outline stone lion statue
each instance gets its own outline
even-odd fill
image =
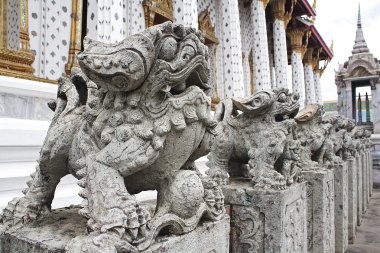
[[[55,113],[42,148],[36,171],[24,192],[26,196],[11,201],[5,209],[0,222],[3,229],[37,219],[50,210],[56,187],[62,177],[70,173],[79,179],[78,185],[84,189],[78,194],[84,199],[80,212],[87,220],[88,237],[73,239],[67,247],[67,252],[137,252],[147,249],[163,228],[174,234],[182,234],[193,230],[202,218],[214,220],[220,219],[224,214],[223,195],[218,185],[209,178],[200,175],[194,165],[194,160],[208,153],[210,139],[217,124],[210,113],[211,102],[207,95],[209,91],[209,55],[200,32],[167,22],[161,25],[150,28],[139,34],[133,35],[118,43],[106,44],[88,39],[84,43],[84,51],[77,55],[80,69],[73,69],[70,79],[60,79],[57,100],[49,104]],[[156,210],[153,216],[137,202],[134,195],[145,190],[157,190],[158,196]]]
[[[297,94],[290,94],[286,88],[272,91],[259,91],[254,95],[245,99],[233,98],[227,99],[218,105],[215,112],[215,118],[219,122],[216,129],[217,135],[214,140],[209,157],[209,169],[206,173],[212,177],[222,185],[227,183],[228,176],[235,177],[247,177],[251,179],[255,187],[282,189],[287,185],[291,184],[298,178],[300,169],[297,165],[299,158],[299,142],[295,137],[293,130],[296,124],[293,118],[297,113],[299,109],[298,98]]]
[[[331,155],[328,151],[329,151],[329,135],[332,125],[328,123],[323,123],[323,115],[324,113],[323,106],[316,104],[307,105],[296,115],[295,120],[297,123],[297,130],[296,132],[297,138],[301,143],[301,160],[300,162],[304,170],[313,170],[317,169],[325,163]]]

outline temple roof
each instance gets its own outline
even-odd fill
[[[321,61],[322,60],[332,59],[334,54],[331,48],[325,42],[315,26],[314,26],[312,22],[302,17],[297,17],[295,20],[296,24],[292,24],[298,27],[303,27],[301,28],[307,29],[311,31],[311,36],[309,40],[309,46],[311,47],[318,48],[322,48],[322,49],[319,56]]]
[[[300,0],[298,1],[297,1],[295,6],[294,9],[294,16],[300,16],[305,15],[311,17],[315,17],[316,15],[314,8],[309,4],[308,0]]]
[[[361,20],[360,5],[359,3],[358,13],[357,26],[356,34],[355,43],[353,47],[352,54],[369,53],[369,49],[366,43],[363,33]]]

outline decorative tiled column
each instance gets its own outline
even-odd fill
[[[181,24],[182,24],[187,27],[199,28],[198,27],[198,16],[197,1],[195,0],[182,0],[178,1],[173,1],[173,9],[174,23]]]
[[[276,84],[276,77],[274,65],[274,54],[273,35],[273,25],[272,21],[268,20],[267,21],[267,30],[268,46],[269,64],[270,78],[270,82],[272,89],[275,89],[277,85]]]
[[[304,68],[305,88],[305,105],[311,104],[315,103],[315,93],[314,82],[313,61],[313,56],[314,48],[307,48],[303,61],[304,63]]]
[[[272,11],[272,15],[274,19],[273,24],[273,32],[274,54],[274,61],[276,76],[276,80],[277,88],[287,88],[288,84],[287,83],[287,71],[288,61],[286,39],[286,28],[289,21],[291,17],[291,13],[285,11],[285,6],[286,0],[272,0],[271,3]],[[292,6],[294,3],[292,0]]]
[[[222,47],[222,57],[221,57],[223,76],[223,84],[227,87],[224,87],[224,97],[240,96],[240,97],[244,96],[244,83],[242,61],[240,23],[239,16],[238,1],[221,1],[221,5],[219,6],[222,17],[221,26],[222,27],[221,44],[219,47]]]
[[[255,92],[263,90],[267,90],[271,89],[271,83],[268,50],[268,43],[266,21],[265,15],[265,11],[266,3],[262,0],[253,0],[250,7],[251,9],[251,26],[253,30],[253,64],[254,76]]]
[[[303,70],[303,66],[302,59],[305,53],[306,45],[303,45],[302,40],[305,33],[304,29],[299,28],[289,29],[288,34],[290,39],[292,54],[291,53],[292,75],[292,89],[293,93],[297,92],[300,96],[299,102],[301,108],[303,108],[305,99],[305,90]]]
[[[319,69],[314,69],[314,80],[315,98],[315,102],[320,105],[323,105],[322,92],[320,80],[321,76],[323,72],[323,70],[318,68]]]

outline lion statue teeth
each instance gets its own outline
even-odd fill
[[[67,252],[100,252],[108,248],[113,252],[125,251],[138,252],[148,248],[162,229],[167,229],[175,235],[192,231],[202,218],[217,220],[225,215],[223,195],[218,185],[210,178],[200,175],[194,164],[195,159],[208,154],[208,144],[213,135],[217,123],[210,114],[211,102],[210,98],[208,50],[199,31],[168,22],[158,26],[152,27],[139,34],[133,35],[118,43],[106,44],[88,39],[84,43],[84,51],[77,55],[80,68],[73,68],[70,79],[62,78],[59,83],[57,100],[48,105],[55,113],[40,154],[39,163],[23,197],[10,202],[1,218],[2,229],[40,218],[50,210],[56,187],[62,177],[70,173],[79,179],[78,185],[84,189],[78,194],[83,198],[80,214],[86,217],[89,234],[84,238],[74,238],[67,247]],[[157,190],[158,195],[156,211],[152,214],[137,202],[134,195],[144,190]]]

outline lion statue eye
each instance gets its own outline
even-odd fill
[[[173,38],[169,37],[171,38],[166,39],[166,40],[163,44],[161,50],[159,54],[159,58],[169,62],[170,61],[172,61],[175,57],[177,50],[177,41]]]
[[[285,102],[287,98],[285,94],[283,93],[282,92],[279,96],[278,101],[281,102]]]

